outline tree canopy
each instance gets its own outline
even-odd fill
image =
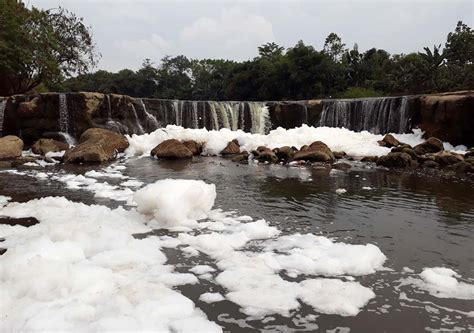
[[[62,8],[46,10],[40,10],[34,7],[28,8],[23,2],[16,0],[1,0],[0,5],[0,95],[8,95],[27,92],[42,84],[50,84],[63,78],[67,78],[73,74],[85,73],[96,63],[97,55],[94,50],[94,45],[89,28],[83,24],[82,19]]]

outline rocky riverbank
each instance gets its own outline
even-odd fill
[[[215,142],[202,140],[183,139],[179,140],[175,138],[160,139],[158,144],[148,151],[141,151],[142,155],[146,155],[161,159],[191,159],[195,156],[219,155],[238,163],[253,163],[276,164],[291,166],[304,166],[330,169],[349,170],[353,163],[364,163],[369,166],[414,171],[438,172],[444,174],[454,174],[460,176],[474,176],[474,147],[463,151],[446,150],[442,141],[435,137],[431,137],[415,145],[404,143],[389,133],[375,143],[382,150],[374,150],[373,142],[366,145],[372,148],[363,156],[341,150],[332,150],[325,142],[318,140],[299,146],[283,145],[271,148],[263,144],[247,151],[245,147],[250,147],[244,138],[231,140],[224,144],[220,143],[214,148]],[[34,162],[38,158],[46,163],[100,163],[110,161],[127,152],[133,155],[133,150],[139,137],[128,137],[102,128],[90,128],[82,134],[77,145],[72,146],[60,141],[44,138],[40,139],[33,144],[31,150],[25,154],[23,140],[14,136],[0,137],[0,166],[11,167]],[[385,152],[384,154],[374,155],[368,154],[375,151]],[[223,147],[217,152],[216,147]],[[130,147],[132,151],[126,151]]]

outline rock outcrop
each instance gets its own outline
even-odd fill
[[[179,141],[175,139],[170,139],[162,142],[154,148],[151,152],[151,156],[159,158],[168,159],[178,159],[193,158],[193,152],[185,145]]]
[[[97,128],[90,128],[81,135],[78,145],[67,150],[64,155],[63,159],[65,163],[103,162],[115,159],[118,153],[124,152],[126,148],[128,148],[129,144],[126,138],[122,135],[105,129]]]
[[[3,160],[11,160],[16,158],[21,157],[24,144],[22,140],[18,137],[14,136],[6,136],[1,138],[0,139],[0,161]]]

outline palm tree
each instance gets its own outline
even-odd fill
[[[431,51],[429,47],[424,47],[425,53],[419,53],[420,57],[422,58],[426,65],[426,76],[430,83],[432,89],[437,90],[438,86],[438,76],[439,68],[445,64],[446,54],[445,50],[441,50],[441,44],[437,46],[435,44],[433,47],[433,51]]]

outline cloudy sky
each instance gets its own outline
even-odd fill
[[[416,1],[400,0],[362,0],[300,1],[296,0],[278,1],[232,1],[224,0],[216,1],[104,0],[25,0],[31,5],[47,9],[61,6],[83,17],[87,25],[91,25],[98,48],[102,55],[98,68],[115,71],[124,68],[138,69],[145,58],[149,58],[158,63],[163,56],[184,54],[189,57],[206,58],[222,58],[238,60],[251,59],[257,55],[257,46],[272,41],[286,47],[292,46],[300,39],[318,49],[322,48],[326,35],[335,31],[349,47],[357,42],[361,51],[374,46],[395,53],[407,53],[421,50],[423,46],[444,43],[448,34],[460,19],[472,27],[474,19],[474,0],[420,0]]]

